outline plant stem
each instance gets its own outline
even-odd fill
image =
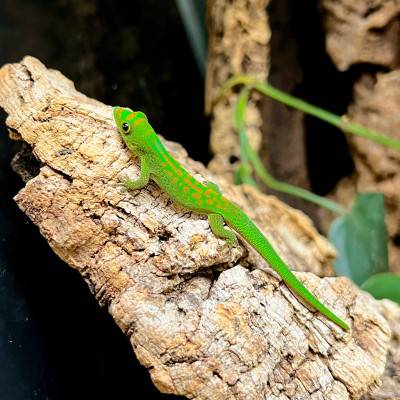
[[[306,200],[331,211],[337,214],[342,215],[346,213],[346,209],[339,204],[333,201],[296,186],[275,179],[266,169],[254,149],[250,148],[250,159],[256,173],[268,187],[277,191],[291,195]]]
[[[301,198],[316,204],[342,216],[347,210],[339,204],[335,202],[293,185],[275,179],[267,170],[260,159],[256,151],[251,147],[245,130],[244,115],[250,92],[252,88],[250,87],[245,87],[240,94],[235,108],[234,117],[234,124],[240,138],[241,155],[245,157],[245,163],[249,163],[254,167],[254,171],[267,186],[274,190]],[[248,173],[251,174],[251,169]]]
[[[395,139],[384,134],[367,128],[361,125],[348,121],[345,117],[341,117],[314,105],[290,95],[280,90],[275,88],[269,84],[255,79],[249,76],[243,75],[239,75],[232,78],[226,82],[216,100],[218,101],[230,90],[235,86],[240,84],[249,85],[259,92],[280,102],[308,114],[320,119],[337,127],[347,133],[363,137],[380,144],[396,150],[400,150],[400,140]]]

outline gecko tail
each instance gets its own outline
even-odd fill
[[[292,291],[303,299],[314,308],[340,327],[346,331],[350,329],[349,325],[340,318],[320,302],[302,283],[294,274],[274,249],[259,229],[254,223],[240,208],[235,206],[235,211],[224,217],[225,221],[251,245],[281,277],[286,284]]]

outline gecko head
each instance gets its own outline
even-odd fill
[[[151,141],[151,136],[156,136],[144,113],[139,111],[135,112],[129,108],[121,107],[113,107],[113,113],[114,119],[118,129],[124,141],[129,148],[141,148],[146,149],[146,145]]]

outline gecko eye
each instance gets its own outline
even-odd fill
[[[128,123],[124,122],[121,126],[122,131],[126,134],[128,134],[130,130],[130,125]]]

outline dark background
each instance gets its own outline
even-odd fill
[[[80,276],[55,256],[36,228],[17,207],[12,199],[22,186],[22,182],[11,169],[10,162],[19,145],[8,139],[4,122],[6,115],[0,110],[0,400],[141,399],[178,399],[178,397],[159,394],[152,384],[148,373],[137,361],[129,343],[105,310],[100,308]],[[181,143],[193,158],[205,163],[211,158],[208,151],[209,123],[203,112],[203,80],[190,47],[174,0],[99,1],[93,0],[0,0],[0,64],[19,61],[25,55],[33,55],[50,67],[55,68],[74,81],[79,90],[108,104],[128,106],[146,112],[156,130],[167,138]],[[351,95],[352,74],[337,74],[324,50],[324,37],[316,1],[272,0],[270,13],[273,32],[283,32],[277,42],[273,36],[271,78],[277,84],[291,80],[292,93],[339,113],[344,112]],[[351,171],[351,164],[345,157],[338,166],[336,154],[343,154],[345,144],[340,133],[314,120],[306,119],[308,154],[313,189],[322,194],[327,193],[341,176]],[[296,44],[287,59],[279,57],[280,49],[295,40]],[[301,73],[284,75],[288,65],[294,65]]]

